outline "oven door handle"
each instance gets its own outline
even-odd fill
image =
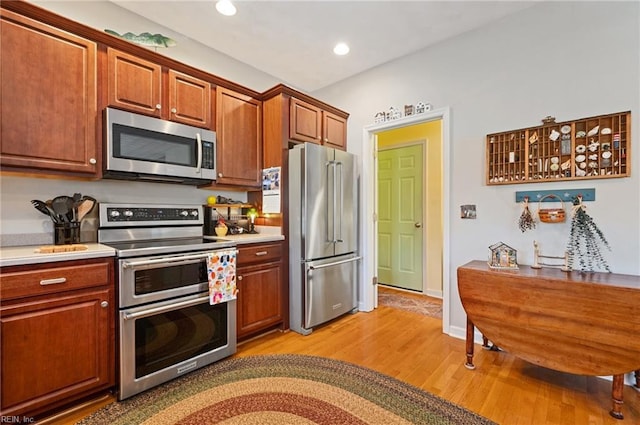
[[[179,302],[164,306],[152,308],[145,310],[133,313],[123,313],[123,318],[126,320],[131,320],[135,319],[142,318],[175,310],[179,308],[187,307],[203,303],[203,302],[208,301],[209,297],[210,296],[206,295],[195,299]]]
[[[139,261],[123,261],[122,266],[124,268],[132,268],[142,266],[150,265],[171,263],[172,265],[181,264],[185,264],[194,263],[198,261],[188,261],[191,260],[199,260],[207,258],[209,254],[207,253],[205,254],[200,254],[186,255],[177,257],[167,258],[162,258]]]

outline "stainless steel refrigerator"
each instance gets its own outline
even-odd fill
[[[357,311],[358,264],[357,245],[357,186],[355,156],[349,153],[310,143],[294,146],[289,152],[289,222],[290,270],[290,329],[306,336],[312,332],[312,328],[346,313]]]

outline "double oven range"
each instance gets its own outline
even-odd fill
[[[207,259],[210,253],[235,250],[235,243],[208,240],[203,237],[203,206],[194,205],[116,204],[102,203],[99,212],[98,242],[115,248],[118,310],[119,401],[183,374],[236,353],[236,300],[209,305]]]

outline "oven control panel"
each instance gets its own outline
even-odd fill
[[[100,227],[109,227],[128,224],[140,226],[147,224],[151,225],[156,224],[174,224],[178,225],[187,224],[203,224],[202,206],[186,205],[146,205],[124,204],[100,204]]]

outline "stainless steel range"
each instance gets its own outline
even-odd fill
[[[236,300],[213,305],[209,305],[207,262],[209,254],[235,250],[235,243],[206,240],[203,236],[203,211],[200,205],[112,204],[100,204],[99,217],[98,242],[116,248],[117,264],[116,274],[119,303],[119,401],[183,374],[231,355],[236,352]]]

